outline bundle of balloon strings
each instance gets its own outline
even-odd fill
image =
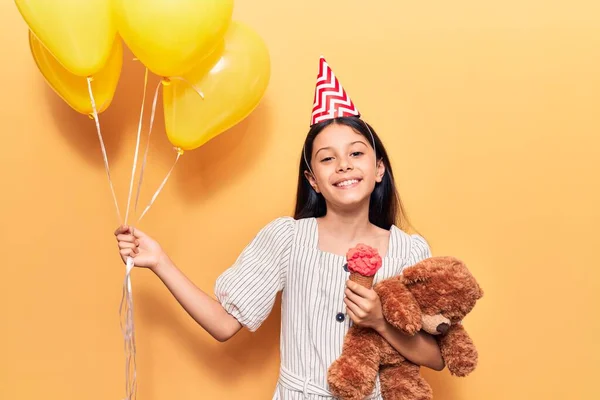
[[[137,390],[137,374],[134,314],[134,308],[131,279],[131,273],[134,266],[134,260],[131,256],[126,259],[125,275],[122,288],[122,296],[119,309],[120,324],[124,340],[125,366],[125,395],[124,400],[132,400],[136,398]],[[102,134],[92,87],[93,78],[87,78],[88,91],[93,112],[91,116],[95,123],[103,158],[105,168],[119,223],[126,225],[128,221],[138,160],[148,79],[148,69],[146,68],[144,79],[144,87],[137,133],[137,137],[130,182],[125,220],[122,219],[111,176],[107,154]],[[157,86],[154,94],[145,151],[140,171],[133,211],[133,215],[137,214],[140,193],[147,161],[150,139],[155,117],[159,91],[163,84],[168,84],[167,80],[162,80]],[[130,226],[130,234],[134,233],[135,227],[147,213],[166,184],[183,152],[180,148],[176,148],[176,157],[172,166],[144,209],[137,219]],[[196,91],[200,97],[205,98],[202,92],[186,81]],[[172,77],[168,79],[177,79],[185,81],[185,79],[177,77]]]

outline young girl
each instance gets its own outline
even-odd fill
[[[273,399],[289,400],[302,399],[326,400],[333,398],[327,388],[327,369],[341,354],[344,337],[351,323],[374,329],[405,357],[414,363],[440,371],[445,366],[435,339],[423,332],[409,337],[390,326],[382,316],[381,304],[376,293],[349,280],[345,257],[349,248],[361,242],[377,248],[384,262],[375,277],[375,282],[400,274],[403,269],[431,255],[426,241],[419,235],[409,235],[394,225],[404,217],[386,150],[374,130],[362,120],[323,58],[322,58],[315,96],[312,125],[304,144],[299,170],[297,200],[294,218],[286,217],[277,218],[264,227],[243,251],[235,263],[218,278],[215,287],[217,301],[190,282],[152,238],[136,229],[134,233],[125,225],[115,231],[123,261],[130,255],[135,261],[135,266],[149,268],[157,275],[192,318],[217,340],[226,341],[243,327],[255,332],[271,312],[277,293],[282,290],[281,319],[281,362],[280,375]],[[382,399],[378,380],[370,399]],[[327,93],[329,87],[338,85],[334,94]],[[340,103],[340,90],[346,101]]]

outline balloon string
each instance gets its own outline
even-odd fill
[[[128,256],[126,264],[126,272],[123,284],[122,298],[119,311],[121,329],[124,336],[126,400],[134,400],[137,396],[137,374],[134,314],[134,309],[131,282],[131,272],[134,266],[134,259]],[[159,82],[155,89],[145,150],[138,182],[134,205],[134,215],[137,214],[138,205],[149,151],[151,135],[155,118],[159,91],[163,84],[168,84],[168,79]],[[143,123],[143,113],[145,105],[148,77],[148,69],[146,68],[144,80],[144,89],[139,121],[135,152],[131,176],[126,215],[126,221],[128,220],[135,173]],[[151,198],[149,203],[131,227],[131,233],[134,233],[135,227],[147,213],[165,186],[181,156],[184,150],[176,147],[177,154],[174,162],[167,174]],[[173,77],[172,79],[184,81],[204,100],[204,93],[184,78],[180,77]]]
[[[151,135],[155,117],[159,92],[161,87],[170,83],[171,80],[179,80],[187,83],[204,101],[204,95],[202,91],[186,79],[182,77],[174,76],[176,77],[165,78],[157,84],[154,95],[151,112],[148,135],[144,157],[142,163],[134,207],[134,213],[137,213],[141,188],[148,155]],[[140,216],[137,221],[138,224],[151,207],[159,194],[166,184],[183,152],[182,148],[175,148],[177,155],[175,160],[161,184],[152,197],[149,203]]]
[[[149,128],[145,151],[142,163],[134,207],[134,213],[137,213],[140,193],[146,167],[150,144],[150,140],[155,118],[159,91],[162,86],[168,82],[162,81],[157,84],[154,95],[150,119]],[[149,203],[138,218],[136,223],[139,223],[149,210],[169,179],[175,166],[179,160],[184,151],[179,148],[176,148],[177,154],[175,161],[169,170],[166,176],[152,197]]]
[[[125,220],[125,224],[127,224],[133,189],[134,181],[135,174],[138,161],[138,156],[140,144],[142,125],[143,127],[143,118],[147,88],[148,78],[148,68],[145,69],[144,82],[143,95],[142,100],[137,134],[136,145],[131,175],[127,205]]]
[[[122,331],[125,339],[125,352],[126,396],[125,400],[134,400],[137,396],[137,390],[136,353],[133,296],[131,286],[131,272],[134,266],[134,259],[128,256],[127,261],[126,275],[124,279],[122,297],[119,311]],[[156,113],[158,95],[161,85],[160,82],[156,89],[153,101],[148,134],[145,152],[141,168],[134,206],[134,214],[137,214],[139,200],[149,149],[150,139]],[[168,172],[161,184],[152,197],[149,203],[135,223],[131,227],[131,232],[134,233],[135,227],[141,220],[151,207],[158,196],[166,184],[183,152],[181,149],[177,149],[177,155],[174,163]],[[125,326],[123,326],[123,315],[125,320]],[[136,146],[136,156],[138,150]]]
[[[99,140],[103,157],[104,164],[109,183],[110,188],[112,195],[118,218],[121,223],[122,219],[115,192],[113,183],[111,177],[108,159],[105,146],[102,135],[95,100],[91,84],[92,80],[92,77],[87,77],[87,83],[92,109],[93,111],[92,116],[95,122],[97,133]]]
[[[131,273],[134,266],[134,258],[128,257],[126,261],[126,273],[124,278],[119,312],[120,318],[120,325],[124,339],[125,365],[125,400],[134,400],[137,396],[137,372],[133,296],[131,282]],[[103,156],[106,171],[118,218],[121,223],[122,219],[110,172],[107,154],[101,131],[96,105],[91,85],[92,78],[88,77],[87,82],[93,113],[93,118],[95,122]],[[137,164],[142,129],[148,78],[148,69],[146,69],[144,79],[144,89],[138,126],[137,138],[130,183],[125,222],[128,222],[134,180]],[[162,83],[167,84],[167,79],[157,85],[153,101],[148,134],[145,152],[141,168],[134,207],[134,214],[136,214],[149,150],[150,139],[155,118],[159,91]],[[183,152],[180,148],[176,148],[177,154],[175,161],[148,204],[131,229],[132,234],[136,226],[147,213],[166,184]],[[185,81],[204,100],[204,95],[200,90],[184,78],[174,77],[170,79]]]
[[[134,400],[137,396],[137,374],[134,314],[133,298],[131,284],[131,272],[134,266],[134,259],[128,256],[125,278],[123,284],[122,297],[119,310],[121,327],[124,337],[125,364],[126,394],[125,400]],[[150,140],[155,118],[157,105],[158,96],[161,85],[159,82],[155,91],[150,119],[147,141],[139,177],[133,211],[136,216],[138,207],[140,194],[149,151]],[[147,213],[166,184],[183,152],[181,149],[177,149],[177,156],[174,163],[163,180],[161,184],[152,197],[149,203],[140,216],[131,226],[131,232],[134,233],[135,227]],[[142,111],[140,114],[140,122],[138,128],[138,141],[136,147],[136,154],[134,158],[134,164],[137,164],[137,156],[139,148],[139,144],[147,80],[147,69],[146,72],[144,90],[144,99],[142,102]],[[132,180],[135,173],[135,169],[132,170]]]
[[[131,283],[131,271],[134,265],[133,259],[128,256],[127,261],[126,272],[123,285],[123,290],[119,313],[121,329],[124,337],[125,369],[125,380],[126,400],[130,400],[136,397],[137,387],[136,353],[133,297]],[[132,168],[125,221],[126,225],[129,218],[129,214],[135,174],[137,166],[143,120],[148,79],[148,69],[146,68],[144,76],[144,86],[136,141],[136,145]],[[125,329],[123,326],[123,314],[125,321]]]
[[[183,152],[181,149],[177,149],[177,154],[174,162],[167,174],[158,188],[152,197],[149,203],[140,216],[138,222],[142,219],[149,210],[153,204],[159,194],[162,190],[166,184],[172,173]]]
[[[133,298],[131,288],[131,283],[130,274],[133,267],[133,259],[128,256],[125,279],[123,286],[123,297],[121,304],[120,315],[125,314],[125,327],[123,327],[123,318],[119,319],[124,338],[125,362],[126,374],[125,378],[126,394],[126,400],[133,400],[137,389],[136,378],[136,366],[135,357],[136,353],[134,320],[133,313]],[[120,223],[122,222],[122,218],[116,197],[109,167],[108,159],[100,127],[99,119],[96,104],[91,85],[92,78],[88,77],[87,82],[90,99],[93,112],[92,116],[95,122],[98,136],[100,143],[106,171],[117,214]]]
[[[136,398],[137,390],[136,353],[135,334],[134,315],[133,298],[131,284],[131,274],[134,264],[134,259],[128,256],[125,277],[123,284],[123,293],[119,311],[121,328],[124,338],[125,368],[125,389],[126,393],[125,400],[132,400]]]
[[[153,128],[156,111],[158,96],[161,85],[161,82],[159,82],[156,87],[153,100],[151,113],[148,133],[144,155],[140,172],[135,201],[134,206],[134,213],[137,213],[137,210],[139,202],[139,198],[142,184],[149,151],[151,134]]]
[[[158,95],[161,87],[167,84],[172,80],[179,80],[187,83],[204,101],[204,95],[202,91],[186,79],[182,77],[169,77],[171,78],[166,78],[157,84],[153,100],[148,135],[144,157],[142,164],[134,208],[135,212],[137,212],[141,185],[143,180],[145,167],[147,163],[147,158],[149,149],[150,139],[156,113]],[[149,210],[160,193],[166,184],[180,158],[183,154],[183,150],[180,148],[175,148],[177,155],[173,164],[162,182],[152,197],[148,205],[143,211],[137,221],[139,223]]]

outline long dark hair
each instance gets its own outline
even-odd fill
[[[323,196],[315,191],[306,178],[304,172],[312,170],[307,163],[311,164],[313,144],[316,137],[323,129],[332,124],[346,125],[365,137],[372,147],[374,139],[377,158],[382,161],[385,167],[385,172],[381,182],[377,183],[370,197],[369,212],[369,221],[378,227],[388,230],[395,224],[403,229],[408,223],[405,211],[395,185],[393,173],[388,155],[380,139],[373,128],[365,122],[357,117],[341,117],[323,121],[311,127],[308,133],[304,144],[303,153],[300,157],[296,203],[294,218],[298,219],[324,216],[327,211],[325,200]],[[372,141],[371,132],[373,136]],[[306,156],[305,161],[304,152]]]

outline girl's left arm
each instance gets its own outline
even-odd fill
[[[414,336],[408,336],[391,325],[384,319],[382,323],[375,328],[378,333],[395,349],[407,359],[415,364],[427,367],[437,371],[443,370],[445,365],[436,339],[431,335],[422,331],[417,332]]]

